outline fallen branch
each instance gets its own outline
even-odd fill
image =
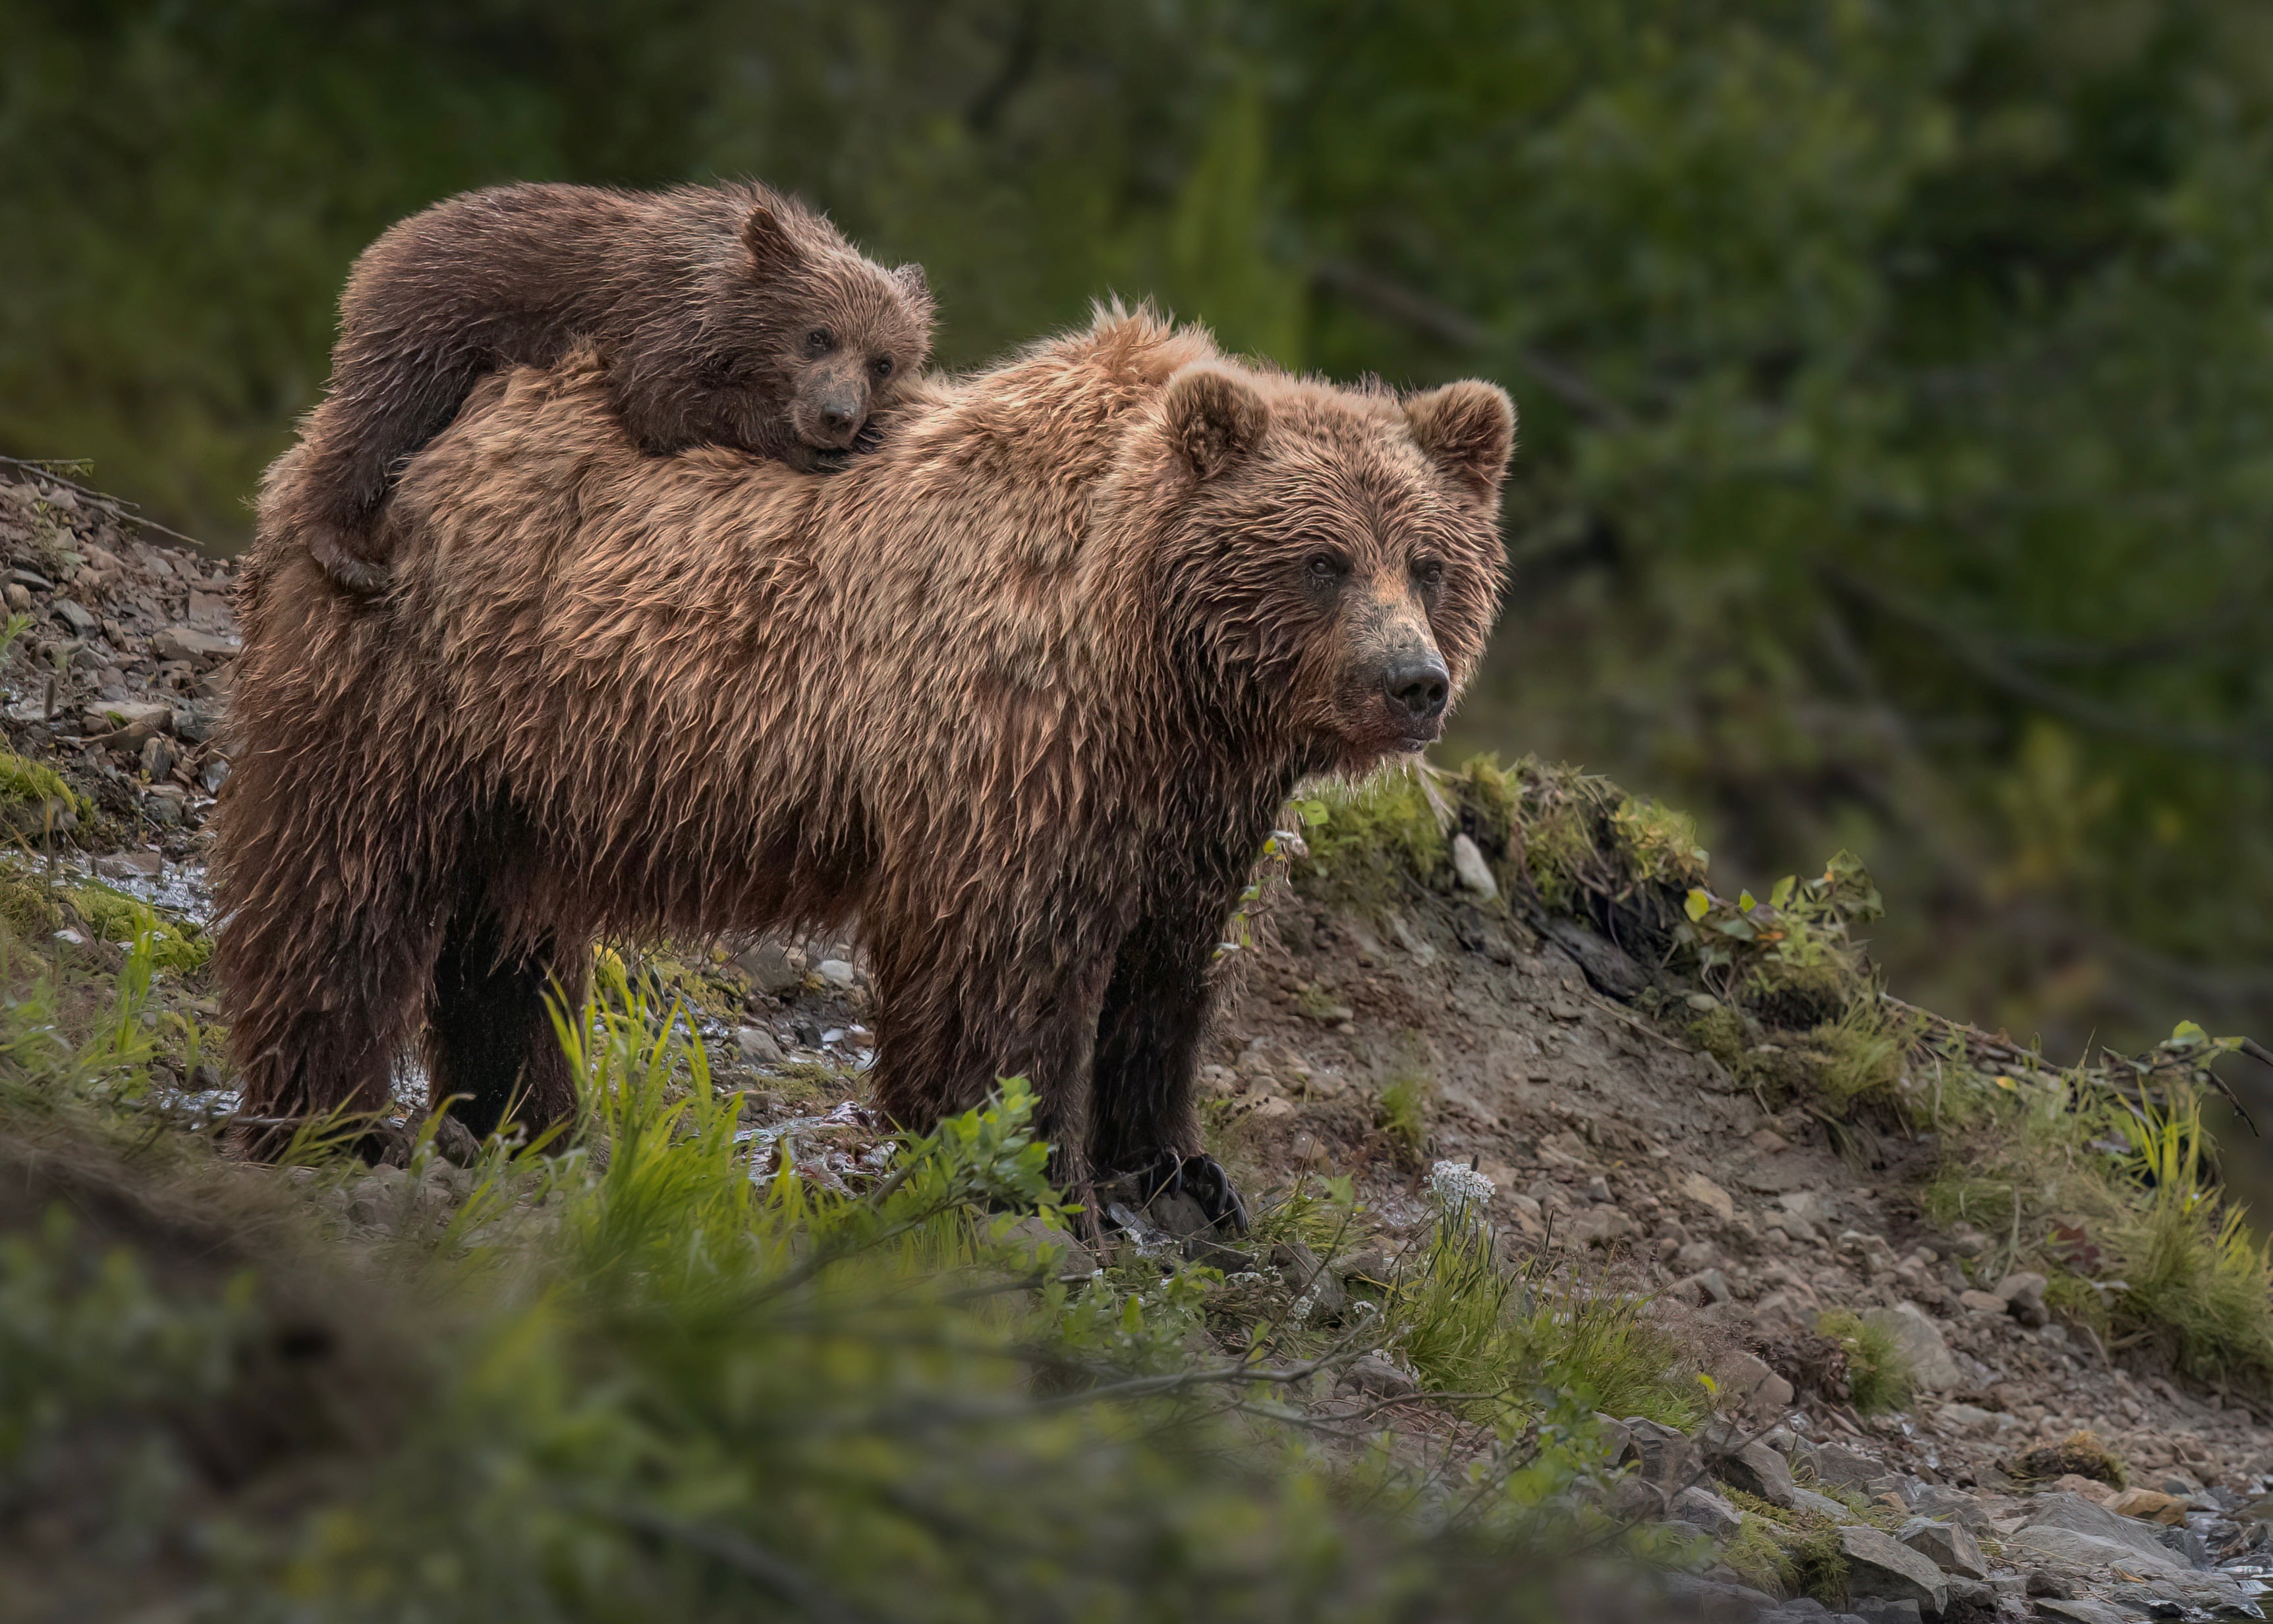
[[[86,460],[78,459],[41,460],[0,455],[0,464],[23,469],[38,477],[64,487],[106,509],[118,520],[170,536],[204,552],[204,545],[194,538],[140,514],[133,503],[95,490],[53,470],[51,460],[68,460],[75,464]]]

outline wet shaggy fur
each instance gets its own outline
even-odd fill
[[[359,258],[344,292],[329,392],[303,428],[305,454],[295,510],[277,513],[340,584],[369,591],[385,580],[386,533],[374,522],[398,468],[451,421],[480,377],[514,364],[550,367],[579,341],[594,344],[609,363],[608,396],[634,442],[656,455],[709,443],[817,467],[855,445],[873,411],[887,407],[928,362],[934,309],[920,266],[887,270],[864,258],[832,225],[793,199],[752,183],[647,193],[566,184],[516,184],[457,196],[396,224]]]
[[[1502,577],[1496,513],[1513,415],[1502,391],[1467,382],[1404,400],[1254,370],[1219,356],[1203,333],[1108,311],[1089,328],[907,403],[882,449],[827,479],[709,449],[665,460],[641,458],[607,411],[605,374],[587,356],[493,378],[406,473],[387,518],[398,543],[394,587],[377,601],[341,594],[271,524],[248,567],[233,712],[237,735],[217,845],[228,1015],[251,1113],[380,1106],[394,1059],[422,1037],[435,1083],[476,1131],[498,1122],[517,1082],[540,1119],[570,1109],[567,1076],[542,1001],[550,982],[577,997],[596,937],[859,924],[871,958],[881,1103],[915,1128],[981,1100],[1002,1075],[1026,1074],[1067,1177],[1141,1168],[1201,1149],[1191,1087],[1220,931],[1290,790],[1307,775],[1360,772],[1429,739],[1482,650]],[[304,453],[272,470],[268,505],[289,500]]]

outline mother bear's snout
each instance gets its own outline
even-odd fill
[[[1392,653],[1384,668],[1381,685],[1393,709],[1401,712],[1411,725],[1433,727],[1444,713],[1450,694],[1450,673],[1435,649],[1420,646]]]

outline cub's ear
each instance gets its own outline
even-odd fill
[[[741,238],[761,274],[775,274],[792,269],[801,262],[803,257],[781,216],[765,204],[754,205],[742,225]]]
[[[898,266],[889,273],[890,278],[911,305],[926,312],[933,308],[933,298],[923,266],[916,262]]]
[[[1212,479],[1248,455],[1262,438],[1269,424],[1271,408],[1251,384],[1227,370],[1202,362],[1184,368],[1169,381],[1163,405],[1171,444],[1199,480]]]
[[[1463,380],[1417,394],[1404,404],[1411,433],[1422,452],[1481,502],[1496,502],[1513,448],[1516,422],[1515,408],[1504,389],[1476,380]]]

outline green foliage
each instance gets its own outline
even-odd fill
[[[2194,1023],[2137,1061],[2145,1077],[2176,1059],[2179,1072],[2159,1077],[2166,1098],[2129,1100],[2080,1073],[2005,1074],[1963,1080],[1975,1109],[1924,1202],[1938,1224],[1975,1223],[2000,1241],[1978,1270],[1985,1279],[2013,1269],[2033,1269],[2048,1276],[2047,1301],[2108,1337],[2150,1343],[2183,1374],[2213,1383],[2273,1392],[2273,1253],[2250,1231],[2244,1211],[2217,1187],[2197,1084],[2186,1081],[2188,1068],[2217,1048]]]
[[[1868,1414],[1905,1408],[1911,1395],[1912,1374],[1900,1350],[1889,1334],[1847,1310],[1831,1310],[1818,1317],[1817,1332],[1838,1341],[1846,1353],[1849,1395],[1857,1413]]]
[[[1375,1123],[1400,1162],[1409,1166],[1418,1166],[1425,1156],[1430,1124],[1430,1109],[1435,1089],[1435,1080],[1428,1067],[1425,1050],[1414,1036],[1408,1038],[1403,1056],[1395,1066],[1376,1101]]]
[[[1780,1525],[1765,1516],[1747,1511],[1736,1534],[1721,1548],[1720,1560],[1745,1583],[1773,1595],[1789,1596],[1797,1593],[1797,1568],[1777,1535]]]
[[[0,1574],[56,1616],[126,1616],[193,1589],[216,1617],[360,1620],[878,1617],[940,1620],[1567,1617],[1539,1585],[1551,1549],[1617,1536],[1572,1491],[1601,1456],[1584,1399],[1551,1394],[1565,1370],[1530,1364],[1490,1473],[1453,1484],[1463,1514],[1442,1515],[1444,1483],[1373,1456],[1342,1473],[1272,1433],[1272,1336],[1242,1361],[1214,1353],[1202,1329],[1217,1272],[1142,1266],[1072,1280],[1009,1227],[1026,1213],[1062,1223],[1025,1085],[849,1168],[750,1154],[688,1022],[619,962],[602,962],[592,1002],[560,1022],[584,1110],[574,1145],[492,1141],[448,1181],[463,1201],[449,1221],[383,1224],[352,1249],[326,1239],[327,1200],[356,1171],[311,1141],[294,1177],[218,1162],[198,1138],[153,1124],[146,1058],[118,1035],[144,1030],[152,945],[144,938],[101,1016],[61,1017],[106,1004],[34,975],[8,983],[0,1042],[0,1493],[63,1482],[88,1538],[46,1543],[31,1569],[0,1539]],[[1352,1202],[1347,1185],[1305,1191],[1264,1214],[1264,1227],[1329,1247]],[[182,1440],[237,1438],[255,1414],[273,1451],[214,1481]],[[402,1183],[405,1217],[439,1164],[422,1134]],[[1398,1330],[1392,1317],[1308,1345],[1351,1352]]]
[[[1731,1489],[1729,1497],[1744,1515],[1744,1523],[1731,1548],[1742,1545],[1744,1558],[1752,1571],[1776,1581],[1774,1587],[1783,1594],[1810,1596],[1831,1605],[1843,1603],[1848,1596],[1849,1568],[1837,1533],[1837,1524],[1822,1514],[1804,1508],[1778,1507],[1755,1495]]]
[[[2241,1378],[2262,1391],[2273,1379],[2273,1243],[2251,1235],[2242,1209],[2222,1198],[2204,1162],[2205,1132],[2198,1098],[2185,1093],[2161,1109],[2149,1100],[2124,1114],[2119,1125],[2133,1152],[2123,1171],[2144,1195],[2134,1195],[2116,1238],[2125,1289],[2115,1298],[2112,1319],[2124,1332],[2144,1331],[2182,1373],[2197,1379],[2219,1382]]]
[[[1692,1427],[1701,1417],[1694,1364],[1669,1336],[1641,1317],[1639,1301],[1623,1294],[1596,1291],[1573,1280],[1554,1280],[1537,1264],[1519,1276],[1496,1261],[1494,1234],[1477,1214],[1441,1205],[1426,1252],[1394,1285],[1388,1313],[1399,1346],[1427,1387],[1470,1396],[1483,1414],[1530,1402],[1534,1388],[1548,1382],[1575,1393],[1584,1408],[1619,1416],[1639,1415],[1673,1426]]]
[[[1891,1013],[1884,1004],[1874,998],[1849,1004],[1837,1021],[1817,1027],[1811,1035],[1809,1059],[1812,1061],[1814,1086],[1826,1103],[1835,1111],[1847,1111],[1861,1102],[1895,1102],[1906,1072],[1905,1057],[1916,1037],[1916,1022]]]
[[[1309,857],[1295,868],[1296,875],[1344,903],[1362,907],[1382,905],[1408,877],[1431,875],[1449,864],[1449,844],[1421,770],[1401,767],[1382,771],[1354,785],[1324,785],[1315,798],[1300,805]]]

